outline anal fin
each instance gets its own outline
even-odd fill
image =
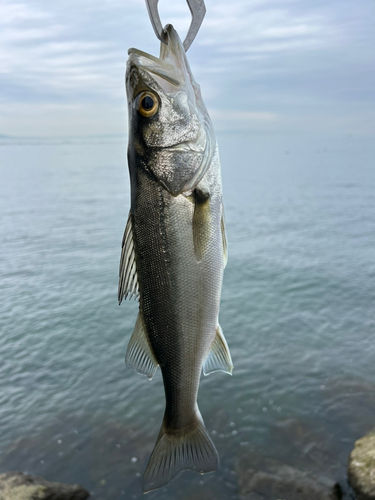
[[[219,324],[216,331],[216,335],[211,347],[211,350],[203,364],[203,372],[205,376],[213,372],[222,371],[231,375],[233,369],[233,365],[229,349],[225,338]]]
[[[134,330],[129,342],[126,354],[125,361],[126,365],[138,373],[145,375],[151,380],[155,373],[158,366],[158,363],[155,357],[146,331],[141,311],[140,311],[138,315]]]

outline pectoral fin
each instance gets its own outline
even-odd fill
[[[193,219],[193,238],[195,255],[198,262],[201,261],[206,251],[210,241],[211,232],[210,229],[211,222],[210,205],[210,198],[209,193],[198,189],[193,192],[194,196],[194,201],[195,205]]]
[[[135,327],[131,338],[129,342],[125,359],[126,365],[138,373],[145,375],[151,380],[155,373],[158,366],[158,363],[155,357],[146,331],[141,311],[140,311],[138,315]]]
[[[139,291],[136,266],[133,237],[131,215],[130,213],[124,233],[122,244],[122,250],[120,262],[119,275],[118,298],[120,305],[124,297],[132,298],[130,297],[139,298]]]
[[[228,247],[226,233],[225,217],[223,204],[222,203],[222,207],[221,226],[221,230],[223,246],[223,250],[224,268],[225,268],[227,264],[228,258]]]
[[[231,375],[233,369],[233,365],[231,357],[227,343],[222,331],[220,325],[218,325],[215,338],[212,344],[211,349],[203,365],[203,372],[205,376],[213,372],[218,371],[222,371]]]

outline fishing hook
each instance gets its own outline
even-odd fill
[[[192,16],[192,20],[188,32],[184,41],[183,46],[186,53],[196,36],[199,30],[205,15],[206,11],[204,0],[186,0]],[[146,4],[152,26],[157,37],[160,41],[166,44],[164,36],[164,31],[158,11],[157,5],[159,0],[146,0]]]

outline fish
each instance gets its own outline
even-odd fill
[[[227,261],[227,242],[222,194],[221,171],[218,149],[212,123],[202,97],[200,88],[193,76],[179,35],[171,24],[164,28],[165,40],[161,45],[159,58],[134,48],[129,49],[126,76],[126,87],[129,116],[128,139],[128,162],[131,192],[130,210],[123,238],[120,263],[118,299],[134,298],[139,300],[139,311],[134,330],[128,345],[125,360],[127,366],[151,379],[160,365],[164,385],[166,405],[162,425],[143,477],[143,492],[147,493],[165,485],[183,470],[189,469],[202,474],[217,470],[219,463],[218,453],[206,429],[197,404],[197,395],[202,369],[205,376],[217,370],[232,374],[233,365],[229,349],[218,320],[223,274]]]

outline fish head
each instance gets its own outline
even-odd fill
[[[154,176],[156,180],[174,196],[192,191],[204,175],[211,162],[215,150],[216,142],[211,121],[201,95],[201,91],[192,74],[181,40],[172,25],[167,25],[164,30],[166,44],[161,42],[160,57],[158,58],[137,49],[130,49],[126,75],[126,85],[129,114],[129,168],[143,168]]]

